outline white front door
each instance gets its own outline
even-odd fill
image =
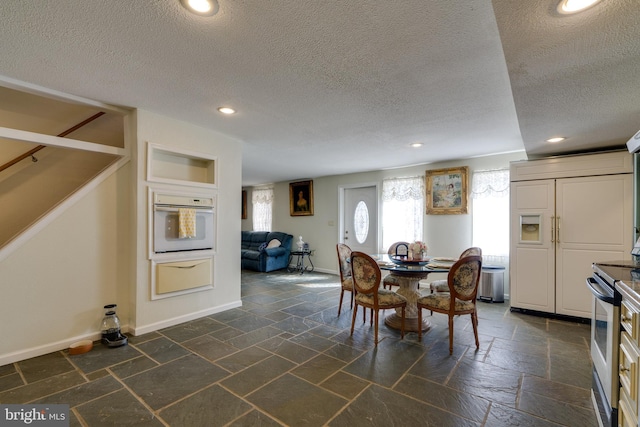
[[[378,252],[377,232],[378,228],[378,213],[377,190],[376,186],[366,186],[368,187],[348,188],[344,190],[344,200],[341,229],[343,231],[342,242],[349,246],[353,251],[360,251],[369,254],[374,254]]]

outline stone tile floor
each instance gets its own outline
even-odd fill
[[[71,426],[362,426],[597,426],[590,400],[589,326],[509,312],[508,304],[478,303],[481,350],[476,351],[469,316],[456,318],[454,355],[449,356],[447,316],[436,314],[429,318],[433,326],[420,343],[415,333],[408,333],[402,341],[398,332],[380,324],[380,345],[373,346],[373,329],[359,317],[353,337],[349,333],[351,314],[348,299],[341,316],[337,317],[339,289],[337,276],[319,273],[296,274],[283,272],[261,273],[242,271],[242,307],[131,339],[129,345],[112,350],[97,344],[91,352],[71,357],[66,350],[0,367],[0,403],[63,403],[71,405]]]

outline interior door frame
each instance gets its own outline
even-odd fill
[[[375,246],[377,251],[380,252],[380,238],[382,230],[381,218],[380,215],[381,211],[380,184],[377,182],[369,182],[365,183],[359,183],[355,184],[341,185],[338,187],[339,197],[339,220],[337,241],[340,243],[344,243],[344,236],[345,226],[344,222],[345,198],[345,194],[346,190],[368,187],[375,187],[376,195],[376,205],[375,207],[376,211],[377,223],[375,228],[376,232],[374,239]]]

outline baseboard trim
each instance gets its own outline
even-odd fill
[[[48,343],[43,345],[22,350],[6,354],[0,356],[0,366],[40,356],[69,348],[70,345],[78,341],[87,340],[97,341],[101,339],[101,334],[98,330],[98,332],[91,333],[68,338],[59,341]],[[122,329],[123,333],[125,330],[123,327]]]
[[[100,341],[101,337],[100,331],[76,336],[30,348],[2,355],[0,355],[0,366],[16,362],[62,350],[68,349],[70,345],[78,341],[85,340]],[[133,328],[128,325],[122,325],[120,330],[124,333],[129,333],[135,336],[140,335],[182,323],[242,306],[241,299],[231,303],[177,317],[145,326]]]
[[[146,325],[133,327],[128,330],[132,335],[137,336],[156,331],[165,328],[173,326],[203,317],[221,312],[234,308],[241,307],[243,302],[239,300],[230,303],[200,311],[191,313],[154,323]]]
[[[589,324],[592,320],[589,318],[585,318],[573,316],[551,313],[533,310],[520,308],[511,306],[510,309],[511,312],[516,312],[533,316],[553,319],[557,320],[561,320],[578,323]]]

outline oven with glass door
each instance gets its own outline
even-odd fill
[[[202,197],[155,193],[153,203],[153,253],[171,253],[187,251],[212,250],[215,244],[215,199],[211,197]],[[192,211],[194,215],[193,220],[193,227],[194,235],[186,238],[179,235],[180,214],[186,209]]]
[[[592,300],[591,337],[590,347],[593,365],[592,382],[592,398],[594,407],[599,417],[599,424],[604,427],[617,426],[618,416],[619,383],[618,376],[618,356],[620,340],[620,315],[621,295],[615,288],[617,268],[593,264],[594,274],[587,279],[587,286],[593,295]]]

